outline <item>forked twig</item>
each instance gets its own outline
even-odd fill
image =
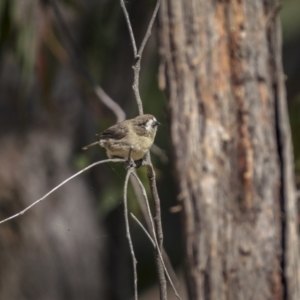
[[[155,249],[158,253],[165,272],[170,283],[174,291],[174,292],[178,299],[181,299],[173,283],[168,271],[166,267],[162,256],[162,252],[158,243],[153,220],[147,195],[146,191],[142,183],[136,173],[132,173],[133,175],[136,179],[139,185],[145,200],[147,208],[148,216],[150,220],[153,238],[153,240],[150,235],[141,223],[137,220],[136,220],[147,234],[150,239],[154,245]]]
[[[149,217],[146,201],[144,201],[144,197],[143,192],[138,181],[135,176],[131,176],[130,179],[133,188],[140,208],[144,219],[146,223],[147,227],[147,229],[153,237],[151,226],[150,215]],[[175,272],[168,256],[168,255],[163,247],[161,252],[166,266],[173,282],[174,282],[174,286],[178,288],[180,283],[179,282],[177,276]]]
[[[136,51],[136,44],[133,33],[129,18],[124,2],[124,0],[120,0],[121,4],[127,23],[131,38],[134,53],[135,63],[133,67],[134,73],[134,77],[133,88],[138,108],[139,114],[142,115],[143,113],[143,106],[139,90],[139,76],[141,65],[141,59],[144,48],[149,37],[150,36],[152,27],[160,5],[161,0],[157,0],[156,5],[154,10],[146,33],[138,53]],[[151,193],[154,201],[155,207],[155,228],[157,233],[158,245],[159,250],[162,251],[163,239],[163,234],[161,220],[160,204],[160,200],[158,194],[156,184],[156,177],[154,169],[151,160],[149,151],[146,157],[147,174],[150,185]],[[167,300],[167,295],[166,280],[164,272],[164,268],[158,253],[156,257],[157,270],[159,279],[160,293],[160,300]]]
[[[127,196],[127,191],[129,178],[132,173],[133,169],[131,167],[127,172],[124,184],[124,213],[126,228],[126,236],[128,240],[131,254],[132,258],[133,267],[134,277],[134,299],[137,300],[138,300],[137,285],[137,272],[136,267],[137,261],[134,252],[133,245],[130,233],[130,230],[128,216]]]
[[[149,239],[152,244],[155,249],[157,246],[155,242],[148,231],[147,230],[137,218],[133,213],[130,213],[131,217],[135,220],[145,233]]]
[[[182,300],[176,289],[174,284],[173,283],[170,275],[169,274],[165,264],[161,253],[158,247],[157,241],[155,242],[147,231],[145,227],[142,224],[135,216],[132,212],[131,215],[131,216],[137,223],[142,229],[145,233],[151,242],[155,249],[158,249],[159,254],[161,259],[161,261],[164,267],[165,272],[170,283],[172,287],[176,297],[180,300]]]
[[[147,171],[147,176],[149,181],[150,189],[154,203],[155,211],[154,222],[155,220],[155,227],[157,236],[158,246],[159,249],[162,253],[163,245],[163,234],[161,216],[160,200],[159,197],[156,184],[156,175],[151,161],[150,154],[148,151],[146,163]],[[165,278],[163,266],[160,260],[160,258],[158,254],[156,258],[156,259],[158,275],[160,284],[160,296],[161,300],[166,300],[167,298],[166,280]]]
[[[123,10],[127,24],[130,35],[134,55],[135,63],[133,67],[134,73],[134,77],[133,88],[138,107],[139,113],[141,116],[143,113],[143,108],[142,101],[140,96],[139,87],[139,76],[141,65],[141,60],[144,49],[147,42],[151,34],[151,31],[159,8],[161,3],[161,0],[157,1],[151,18],[145,35],[142,42],[140,47],[138,51],[137,48],[132,28],[127,10],[125,5],[124,0],[120,0],[121,6]]]
[[[138,107],[139,113],[141,116],[143,113],[143,107],[141,98],[139,90],[139,77],[141,66],[141,60],[144,48],[151,34],[152,27],[157,14],[158,10],[160,6],[161,0],[158,0],[157,2],[150,21],[144,38],[140,47],[138,51],[137,55],[135,55],[135,63],[133,67],[134,73],[134,79],[133,88]]]
[[[78,172],[71,176],[55,187],[42,197],[34,202],[30,205],[28,206],[20,212],[16,214],[1,221],[0,220],[0,224],[1,224],[17,217],[22,215],[34,206],[46,199],[48,196],[65,184],[71,180],[89,169],[93,168],[95,166],[103,163],[112,162],[125,162],[125,160],[123,159],[108,159],[100,161],[94,163],[90,165]]]

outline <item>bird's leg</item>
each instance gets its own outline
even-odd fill
[[[126,168],[127,170],[131,168],[136,167],[136,165],[134,161],[131,156],[133,148],[133,146],[130,146],[129,152],[128,155]]]

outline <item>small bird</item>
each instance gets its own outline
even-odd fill
[[[138,161],[144,157],[153,144],[157,129],[157,126],[160,124],[153,115],[145,114],[132,119],[126,120],[118,123],[110,127],[99,135],[99,140],[82,148],[83,150],[87,150],[89,148],[98,144],[106,149],[107,155],[110,158],[126,158]],[[130,156],[129,158],[129,153],[131,150]]]

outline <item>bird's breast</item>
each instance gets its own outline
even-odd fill
[[[146,137],[141,136],[135,137],[130,135],[125,138],[120,140],[110,139],[100,140],[99,144],[107,150],[107,155],[110,157],[118,157],[127,158],[131,147],[132,147],[131,158],[134,160],[139,160],[143,158],[152,145],[153,139]]]

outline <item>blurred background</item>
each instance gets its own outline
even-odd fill
[[[93,84],[98,84],[124,109],[127,118],[136,117],[137,108],[132,89],[133,77],[133,52],[125,20],[118,1],[97,0],[26,0],[0,0],[0,217],[3,219],[21,210],[42,196],[69,176],[94,162],[106,158],[105,151],[97,146],[84,152],[81,147],[96,140],[95,134],[116,123],[115,115],[93,93]],[[133,296],[131,259],[125,234],[122,199],[125,170],[122,165],[106,164],[94,168],[74,179],[24,215],[0,226],[0,299],[129,299]],[[175,212],[178,198],[169,133],[167,98],[158,88],[159,49],[156,37],[158,29],[155,25],[143,56],[140,87],[145,112],[153,114],[161,123],[156,139],[156,145],[165,152],[166,156],[151,153],[157,176],[158,191],[161,199],[165,249],[175,270],[180,276],[183,258],[180,227],[180,214]],[[280,13],[283,29],[283,61],[286,78],[287,96],[293,137],[297,186],[300,187],[300,0],[285,0]],[[141,299],[156,299],[155,292],[156,273],[152,245],[135,223],[131,222],[131,228],[138,264],[139,287]],[[155,3],[149,0],[143,1],[132,0],[126,2],[137,44],[140,45],[150,19]],[[129,187],[129,208],[139,219],[143,219],[132,188]],[[141,167],[138,172],[148,191],[145,169]]]

